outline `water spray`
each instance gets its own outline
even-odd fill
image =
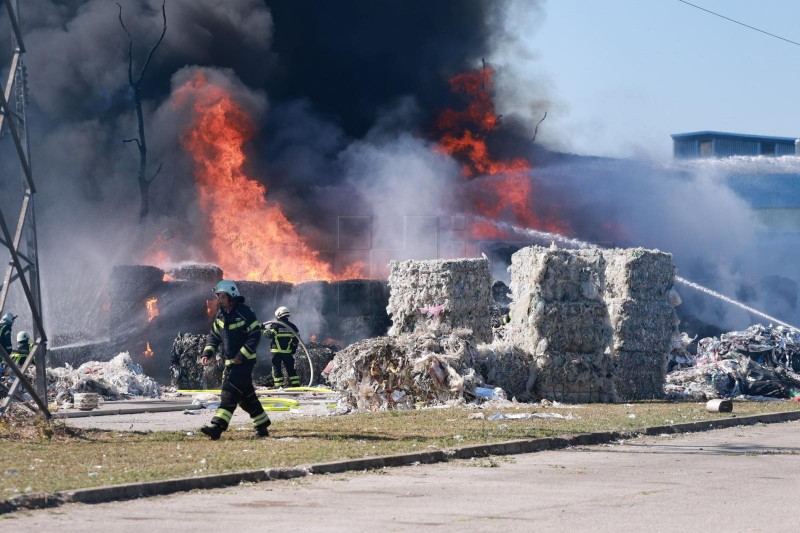
[[[499,228],[508,230],[542,240],[557,243],[579,249],[586,249],[601,248],[600,246],[581,240],[564,236],[556,233],[521,227],[505,222],[495,221],[484,217],[476,216],[475,219],[483,222],[487,222]],[[738,301],[682,277],[676,276],[674,281],[713,297],[777,324],[791,329],[798,330],[798,328]]]

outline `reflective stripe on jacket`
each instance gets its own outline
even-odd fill
[[[271,338],[270,352],[274,354],[295,354],[299,343],[297,338],[298,328],[291,322],[287,320],[282,321],[287,324],[288,328],[278,324],[268,324],[268,328],[264,331],[264,335]]]
[[[212,324],[211,331],[206,339],[206,344],[203,351],[203,356],[212,356],[220,345],[223,359],[232,361],[237,355],[241,355],[244,360],[256,360],[256,349],[260,340],[261,332],[261,326],[252,310],[242,303],[237,303],[235,307],[228,313],[221,309],[217,313]]]

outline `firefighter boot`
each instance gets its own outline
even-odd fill
[[[204,426],[199,430],[206,435],[212,440],[219,440],[223,431],[221,427],[215,424],[209,424],[211,425]]]
[[[268,425],[269,427],[272,421],[268,418],[265,422],[255,427],[255,433],[257,438],[269,437]]]

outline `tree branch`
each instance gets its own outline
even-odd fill
[[[165,9],[165,0],[162,0],[162,7],[163,29],[159,39],[150,51],[146,60],[141,70],[138,78],[136,82],[136,86],[140,83],[145,72],[156,50],[159,46],[163,40],[167,29],[167,23]]]
[[[164,162],[160,163],[158,168],[151,178],[148,180],[147,181],[148,184],[152,183],[157,176],[160,172],[162,168],[163,164],[163,163]]]
[[[125,139],[121,142],[125,143],[132,142],[136,142],[137,146],[140,147],[142,147],[138,138],[132,138],[130,139]]]
[[[531,141],[532,143],[535,142],[536,136],[538,132],[539,125],[545,120],[547,116],[547,112],[545,112],[543,117],[537,122],[532,140]]]
[[[122,14],[122,8],[121,4],[117,3],[119,10],[119,14],[118,18],[123,29],[129,38],[128,59],[128,71],[129,83],[132,87],[134,84],[132,74],[132,37],[130,33],[125,25],[123,21]]]

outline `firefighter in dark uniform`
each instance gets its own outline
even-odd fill
[[[201,428],[202,432],[213,440],[217,440],[227,428],[237,405],[250,414],[258,438],[268,436],[268,427],[271,423],[256,394],[252,379],[252,373],[256,360],[256,350],[261,334],[261,326],[252,310],[245,304],[234,281],[224,280],[218,283],[214,290],[219,302],[219,309],[215,317],[203,351],[202,364],[206,365],[219,347],[224,361],[224,369],[220,404],[210,424]]]
[[[15,314],[8,312],[0,320],[0,344],[5,348],[6,352],[10,354],[13,348],[11,338],[11,332],[14,321],[16,318]]]
[[[264,324],[264,335],[272,340],[270,348],[273,369],[272,374],[275,387],[281,387],[285,385],[283,377],[282,365],[286,367],[288,378],[288,386],[298,388],[301,384],[295,365],[294,355],[299,344],[297,336],[299,330],[296,325],[289,321],[290,312],[287,307],[281,306],[275,312],[275,317],[286,326],[269,322]]]
[[[30,334],[26,331],[20,331],[17,336],[17,346],[10,354],[11,359],[17,366],[21,368],[31,352],[32,344],[30,341]]]

